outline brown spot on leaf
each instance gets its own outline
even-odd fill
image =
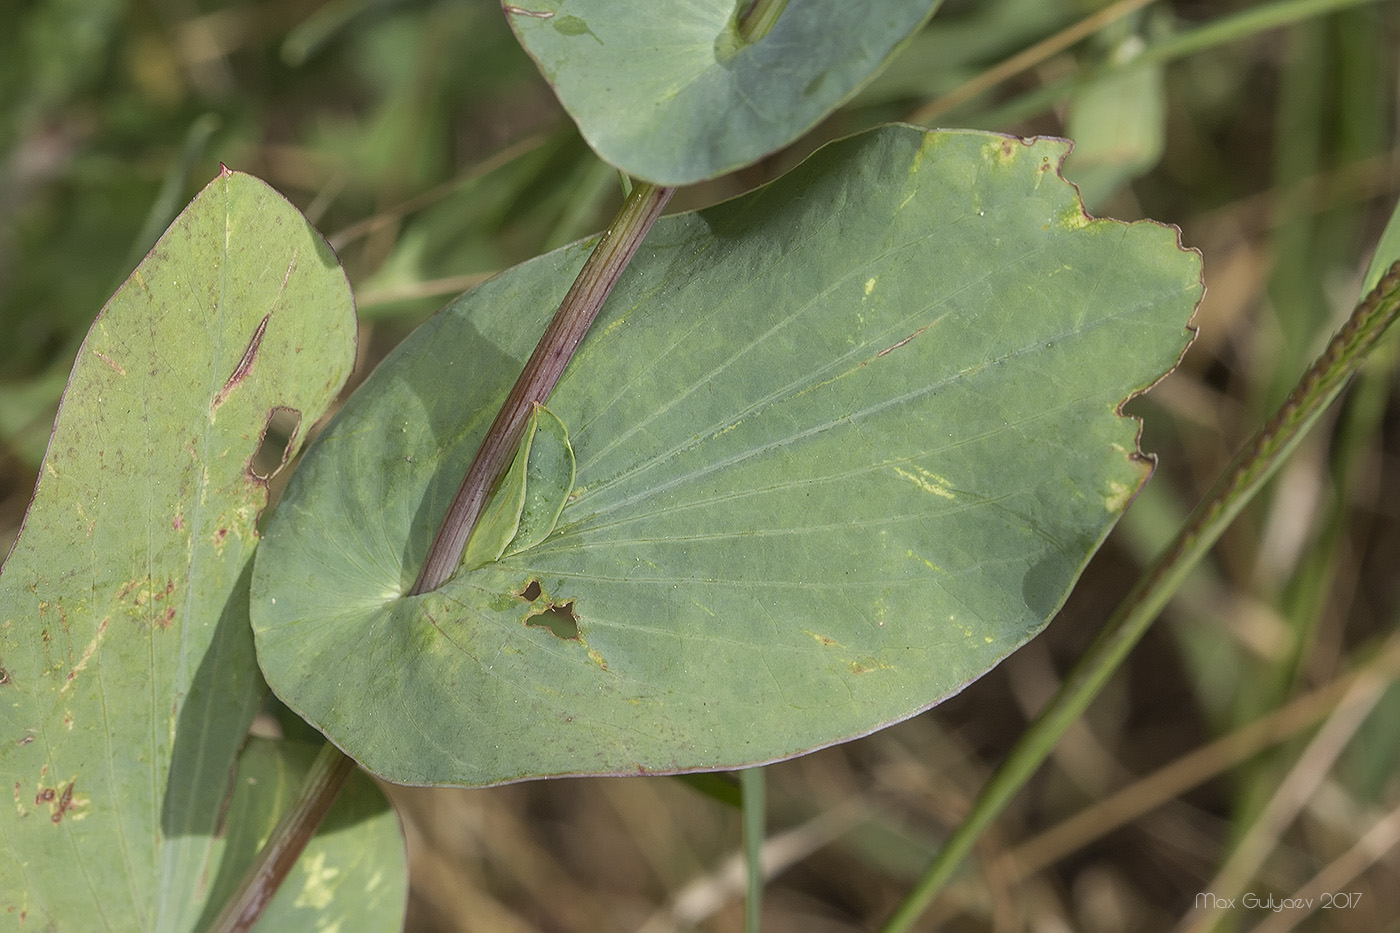
[[[57,811],[51,817],[54,823],[59,823],[64,813],[72,807],[73,789],[74,791],[75,781],[70,781],[65,787],[59,799]]]
[[[879,351],[876,355],[877,358],[882,357],[904,346],[927,331],[933,325],[925,325],[897,342]]]
[[[123,367],[110,357],[98,350],[91,351],[112,369],[122,376],[127,376],[126,372]]]
[[[163,614],[155,620],[155,625],[160,629],[165,630],[170,628],[176,613],[176,609],[172,606],[167,608]]]
[[[264,336],[271,312],[262,318],[253,334],[242,357],[212,402],[211,411],[216,411],[227,399],[234,390],[241,384],[251,371]]]

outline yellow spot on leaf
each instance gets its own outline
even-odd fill
[[[925,492],[950,500],[956,499],[956,495],[950,489],[947,480],[916,466],[913,473],[898,467],[891,467],[896,474],[913,483]]]
[[[942,572],[940,567],[936,565],[926,558],[921,555],[917,555],[912,549],[906,551],[906,556],[912,559],[920,560],[926,567],[935,572]]]
[[[1109,482],[1109,493],[1105,498],[1105,507],[1108,512],[1113,513],[1119,512],[1126,508],[1133,492],[1129,486],[1115,482]]]
[[[294,905],[299,908],[310,907],[319,910],[324,909],[333,901],[337,885],[334,880],[342,873],[339,868],[325,866],[326,856],[324,852],[318,852],[304,859],[307,877]]]
[[[872,294],[877,282],[877,277],[871,277],[864,283],[864,294],[867,298]]]

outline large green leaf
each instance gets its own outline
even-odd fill
[[[792,0],[769,32],[752,43],[743,42],[736,29],[736,15],[750,0],[651,0],[645,3],[619,3],[614,0],[538,0],[529,4],[504,4],[512,27],[597,155],[629,174],[661,184],[680,185],[711,178],[755,161],[795,141],[870,80],[927,19],[942,0]]]
[[[631,265],[551,399],[577,458],[576,484],[553,532],[538,544],[457,576],[435,593],[405,598],[466,465],[544,323],[585,258],[586,242],[525,263],[469,293],[421,328],[370,378],[304,458],[270,524],[256,563],[250,605],[261,664],[274,691],[370,769],[397,782],[484,784],[544,775],[730,768],[780,758],[869,732],[931,706],[976,678],[1041,629],[1148,472],[1120,404],[1173,366],[1189,337],[1185,325],[1202,291],[1198,255],[1182,250],[1172,227],[1087,219],[1072,187],[1056,174],[1066,142],[892,127],[828,146],[777,183],[712,209],[660,221]]]
[[[259,513],[267,502],[267,485],[253,461],[274,410],[294,409],[305,427],[325,411],[351,370],[355,341],[353,304],[344,275],[327,246],[288,203],[258,180],[225,170],[186,210],[97,317],[75,363],[25,524],[0,577],[0,774],[15,799],[0,824],[0,912],[42,929],[184,930],[199,917],[223,845],[215,836],[237,749],[266,688],[257,672],[247,620],[246,589]]]

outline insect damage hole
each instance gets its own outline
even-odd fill
[[[514,594],[528,602],[532,602],[540,597],[542,591],[538,581],[532,579],[518,592]]]
[[[300,412],[295,409],[279,406],[270,410],[261,435],[259,446],[249,463],[249,471],[258,481],[267,482],[286,465],[298,434],[301,418]]]
[[[526,618],[526,625],[545,627],[556,637],[568,640],[575,640],[579,638],[578,620],[573,610],[573,601],[557,605],[552,605],[542,612]]]

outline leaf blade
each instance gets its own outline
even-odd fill
[[[542,257],[484,285],[432,320],[345,409],[307,457],[272,525],[253,583],[254,628],[273,689],[372,770],[404,783],[486,784],[552,774],[728,769],[776,759],[863,734],[924,709],[969,683],[1042,628],[1148,471],[1120,404],[1176,364],[1201,287],[1198,258],[1181,250],[1172,228],[1089,220],[1057,171],[1066,143],[893,127],[830,146],[784,180],[736,201],[658,224],[552,398],[577,458],[577,484],[553,532],[538,546],[462,575],[431,595],[399,599],[448,496],[453,468],[474,445],[530,337],[582,261],[585,244]],[[335,513],[385,501],[383,532],[353,564],[377,570],[353,589],[333,556],[307,554],[299,579],[322,578],[284,606],[284,547],[342,533]],[[368,423],[404,424],[415,467],[322,497]],[[392,710],[345,709],[316,686],[315,667],[353,670]],[[480,400],[466,425],[426,405],[418,386],[429,371],[458,373],[446,395]],[[579,634],[562,638],[530,622],[546,611],[572,615]],[[463,367],[473,352],[500,362]]]
[[[327,408],[353,363],[353,306],[344,276],[324,243],[287,202],[254,178],[225,170],[194,200],[96,319],[75,364],[25,524],[0,576],[0,656],[9,675],[0,706],[0,773],[16,791],[0,850],[0,894],[7,909],[50,923],[81,928],[186,929],[199,914],[201,874],[217,862],[215,823],[238,745],[264,691],[247,625],[246,588],[258,512],[266,502],[265,482],[249,470],[271,411],[294,407],[308,424]]]
[[[629,174],[657,184],[675,186],[709,179],[750,163],[796,140],[869,81],[935,11],[941,0],[890,0],[861,4],[819,0],[789,4],[770,31],[754,44],[745,43],[736,33],[736,4],[730,0],[707,0],[703,3],[659,2],[624,7],[601,0],[543,0],[526,8],[505,5],[511,26],[599,157]]]

